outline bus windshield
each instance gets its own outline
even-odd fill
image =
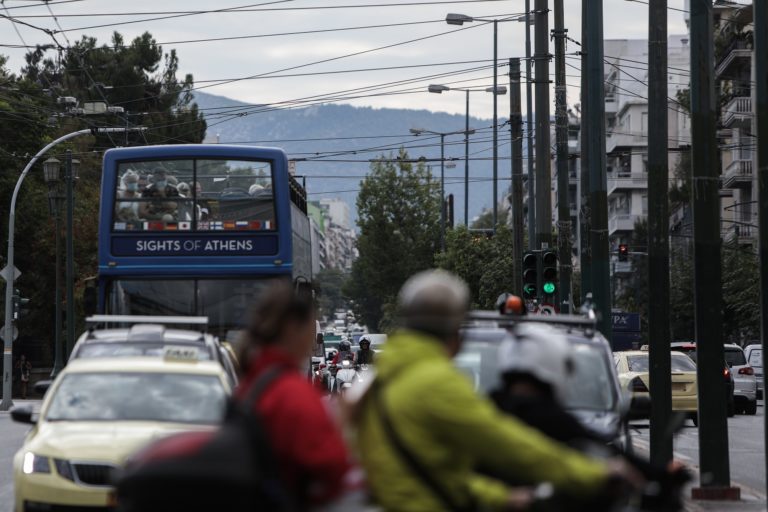
[[[199,158],[172,159],[120,162],[117,167],[117,177],[115,190],[113,232],[167,231],[201,232],[220,231],[276,231],[272,165],[269,161]]]
[[[213,334],[224,337],[228,331],[242,328],[247,319],[250,307],[260,291],[267,283],[267,279],[212,279],[143,280],[113,280],[108,293],[108,309],[110,314],[127,315],[198,316],[207,316],[209,320],[209,331]]]

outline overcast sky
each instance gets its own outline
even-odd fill
[[[178,0],[117,2],[113,0],[51,0],[50,7],[70,42],[87,33],[106,43],[115,29],[129,39],[149,30],[165,50],[178,49],[182,71],[192,73],[199,86],[212,85],[202,81],[253,76],[444,33],[435,37],[276,74],[319,72],[399,66],[424,66],[406,69],[245,80],[203,88],[208,92],[252,103],[273,103],[409,79],[419,80],[387,90],[419,89],[417,93],[361,98],[345,102],[380,107],[423,108],[454,113],[464,112],[463,94],[426,94],[426,84],[456,82],[457,86],[490,86],[492,70],[462,71],[472,67],[488,66],[490,62],[469,62],[492,59],[492,25],[476,23],[464,31],[443,22],[447,12],[462,13],[476,17],[497,17],[524,13],[524,0],[448,2],[421,0],[432,5],[404,5],[373,8],[369,5],[420,3],[413,0],[300,0],[252,2],[251,11],[208,13],[155,21],[126,22],[160,16],[159,11],[200,11],[241,7],[249,0]],[[646,38],[648,5],[624,0],[605,0],[605,38]],[[24,22],[52,30],[59,30],[49,11],[35,0],[4,0],[8,13]],[[499,23],[499,60],[525,55],[523,22]],[[427,21],[431,23],[303,35],[290,35],[222,41],[180,43],[187,40],[281,33]],[[580,0],[566,0],[566,26],[571,37],[580,41]],[[670,0],[669,34],[685,33],[684,0]],[[40,30],[17,25],[25,44],[50,43],[50,37]],[[9,20],[0,20],[0,44],[17,45],[22,43]],[[476,94],[472,103],[473,115],[491,117],[491,95]],[[24,50],[0,47],[0,52],[10,55],[10,68],[17,71],[23,64]],[[578,70],[568,67],[569,82],[578,84]],[[110,23],[127,23],[116,27],[83,28]],[[570,89],[570,102],[577,102],[578,89]],[[577,52],[578,46],[569,42],[568,52]],[[297,9],[329,5],[341,8]],[[568,62],[578,67],[580,61],[573,56]],[[456,62],[466,63],[441,66],[427,65]],[[452,75],[441,78],[427,78],[434,74]],[[62,34],[56,35],[62,44],[67,44]],[[129,16],[119,16],[115,13],[134,13]],[[105,16],[81,16],[85,14],[101,14]]]

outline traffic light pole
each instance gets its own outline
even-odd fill
[[[757,157],[759,236],[760,298],[761,334],[764,355],[768,349],[768,63],[765,58],[756,58],[755,63],[756,91]],[[764,2],[754,2],[754,50],[756,56],[765,56],[768,51],[768,5]],[[768,415],[765,416],[764,446],[768,446]],[[765,383],[768,379],[763,371],[764,384],[762,389],[767,389]],[[768,457],[766,457],[766,475],[768,475]]]
[[[536,95],[535,99],[536,109],[535,127],[536,143],[535,149],[536,155],[536,178],[535,182],[536,210],[536,232],[535,249],[539,249],[551,247],[552,238],[551,177],[550,121],[549,70],[550,56],[549,52],[548,7],[548,0],[535,0],[535,77]]]
[[[654,129],[649,131],[648,152],[648,272],[649,296],[654,298],[649,303],[649,331],[650,389],[654,389],[650,420],[650,453],[651,463],[662,468],[672,459],[673,451],[672,439],[666,432],[670,421],[672,409],[669,301],[669,275],[668,140],[667,59],[667,0],[649,0],[649,123]]]
[[[511,184],[512,223],[513,235],[513,250],[515,266],[521,265],[522,261],[524,236],[523,235],[522,184],[523,160],[522,150],[523,146],[522,135],[522,114],[520,58],[509,59],[510,79],[510,127],[512,155]],[[522,297],[523,295],[522,270],[514,271],[514,293]]]
[[[589,128],[589,97],[588,92],[589,78],[587,72],[581,72],[581,112],[580,145],[579,194],[579,244],[581,280],[581,300],[583,304],[587,293],[592,293],[592,265],[590,239],[591,227],[591,216],[589,196],[590,183],[589,149],[586,139]],[[587,34],[588,28],[589,5],[586,0],[582,0],[582,34]],[[588,39],[582,35],[581,56],[581,70],[587,70]]]
[[[606,155],[604,85],[603,0],[585,0],[588,8],[586,37],[581,38],[587,40],[587,69],[582,71],[587,74],[588,113],[586,138],[589,154],[589,189],[591,222],[590,229],[590,239],[592,266],[592,291],[598,314],[598,330],[611,342],[612,338],[611,295],[608,225]]]
[[[714,61],[712,14],[712,0],[690,0],[691,56],[690,62],[693,190],[694,258],[694,289],[695,333],[697,344],[697,376],[698,388],[700,487],[693,489],[693,497],[700,499],[723,499],[738,494],[738,489],[730,488],[730,481],[726,398],[726,384],[722,376],[725,362],[722,333],[721,249],[719,203],[719,170],[717,166],[716,114],[717,110],[713,75]]]
[[[554,0],[554,11],[555,27],[554,31],[555,47],[555,64],[556,76],[555,80],[556,120],[557,175],[558,189],[557,197],[558,205],[558,219],[557,232],[558,236],[559,284],[559,304],[560,312],[566,314],[570,312],[571,302],[571,270],[572,266],[571,247],[571,224],[569,194],[569,180],[568,159],[569,161],[567,100],[565,61],[565,40],[567,32],[564,26],[564,11],[563,0]]]
[[[536,248],[535,184],[533,136],[533,101],[532,78],[531,40],[530,33],[531,17],[530,0],[525,0],[525,23],[526,27],[525,34],[526,60],[526,98],[527,120],[526,132],[527,146],[527,173],[528,195],[528,249],[531,250]]]

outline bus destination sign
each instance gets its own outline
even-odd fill
[[[160,237],[146,236],[114,237],[112,241],[112,255],[117,256],[259,256],[273,255],[277,253],[278,245],[276,236],[265,236],[239,236],[235,237],[217,236],[208,236]]]

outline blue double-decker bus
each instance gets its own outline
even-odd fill
[[[136,315],[200,315],[209,317],[209,329],[220,337],[240,328],[254,296],[268,278],[280,277],[306,283],[311,281],[310,231],[304,188],[289,174],[287,157],[281,149],[217,145],[171,145],[112,149],[106,152],[103,163],[99,236],[99,273],[98,306],[101,313]]]

